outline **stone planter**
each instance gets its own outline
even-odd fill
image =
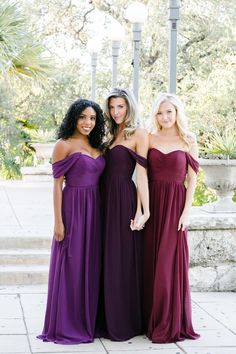
[[[32,145],[36,152],[36,157],[43,160],[43,164],[46,165],[44,164],[48,165],[49,163],[49,161],[52,155],[53,148],[55,144],[56,143],[43,143],[37,142],[39,143],[33,143]]]
[[[219,213],[229,213],[236,212],[236,204],[232,200],[234,189],[236,189],[236,160],[228,160],[206,159],[199,159],[199,163],[203,170],[205,174],[205,184],[212,189],[216,190],[218,199],[216,202],[206,204],[202,206],[205,211]]]
[[[22,177],[24,181],[52,181],[52,168],[50,163],[49,163],[55,143],[33,143],[32,145],[36,151],[36,155],[37,159],[43,160],[41,164],[37,164],[34,166],[26,167],[22,167],[21,170]]]

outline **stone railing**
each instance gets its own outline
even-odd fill
[[[236,291],[236,213],[209,213],[198,207],[192,207],[189,231],[190,270],[189,273],[191,287],[192,291]]]

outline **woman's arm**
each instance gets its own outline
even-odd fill
[[[62,188],[64,176],[60,176],[62,177],[56,178],[54,180],[53,195],[54,215],[54,238],[58,241],[62,241],[64,238],[64,225],[62,219],[62,211],[61,213],[62,207]]]
[[[55,240],[60,241],[64,240],[64,226],[62,218],[62,191],[64,176],[60,176],[59,178],[54,178],[53,196],[54,216],[54,236]],[[64,141],[58,141],[55,146],[53,151],[52,158],[52,162],[54,163],[65,158],[68,154],[68,148]]]
[[[189,214],[193,199],[194,195],[195,188],[196,186],[197,176],[193,169],[188,165],[188,169],[186,183],[187,181],[187,187],[185,203],[183,211],[179,221],[178,228],[178,232],[180,229],[185,230],[189,223]],[[190,154],[197,160],[198,158],[198,148],[196,142],[191,146]]]
[[[144,227],[145,222],[147,221],[150,215],[149,206],[149,194],[148,185],[147,170],[138,163],[136,164],[137,186],[137,208],[135,218],[131,229],[135,229],[139,230]],[[136,149],[137,154],[147,159],[148,145],[149,147],[149,140],[147,130],[138,128],[135,133]]]

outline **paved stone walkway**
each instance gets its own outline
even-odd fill
[[[27,354],[43,354],[62,353],[67,354],[71,353],[126,354],[145,354],[149,353],[170,354],[236,354],[236,293],[192,293],[193,307],[193,320],[195,330],[200,333],[201,338],[195,341],[189,340],[171,344],[153,344],[144,336],[139,336],[125,342],[113,342],[104,339],[98,340],[91,344],[71,345],[66,346],[50,343],[46,343],[36,339],[36,335],[40,333],[42,329],[46,299],[46,286],[10,286],[0,287],[0,354],[14,354],[18,353]]]

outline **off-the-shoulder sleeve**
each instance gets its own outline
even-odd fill
[[[136,161],[138,163],[142,166],[142,167],[147,168],[147,159],[137,154],[137,153],[130,149],[128,149],[128,150],[131,155]]]
[[[53,176],[54,178],[58,178],[66,174],[66,173],[80,157],[81,155],[80,153],[76,153],[67,157],[52,164],[52,168]]]
[[[195,173],[198,173],[199,168],[199,164],[198,161],[197,161],[188,153],[186,153],[187,161],[188,165],[190,165],[192,169],[193,169]]]

